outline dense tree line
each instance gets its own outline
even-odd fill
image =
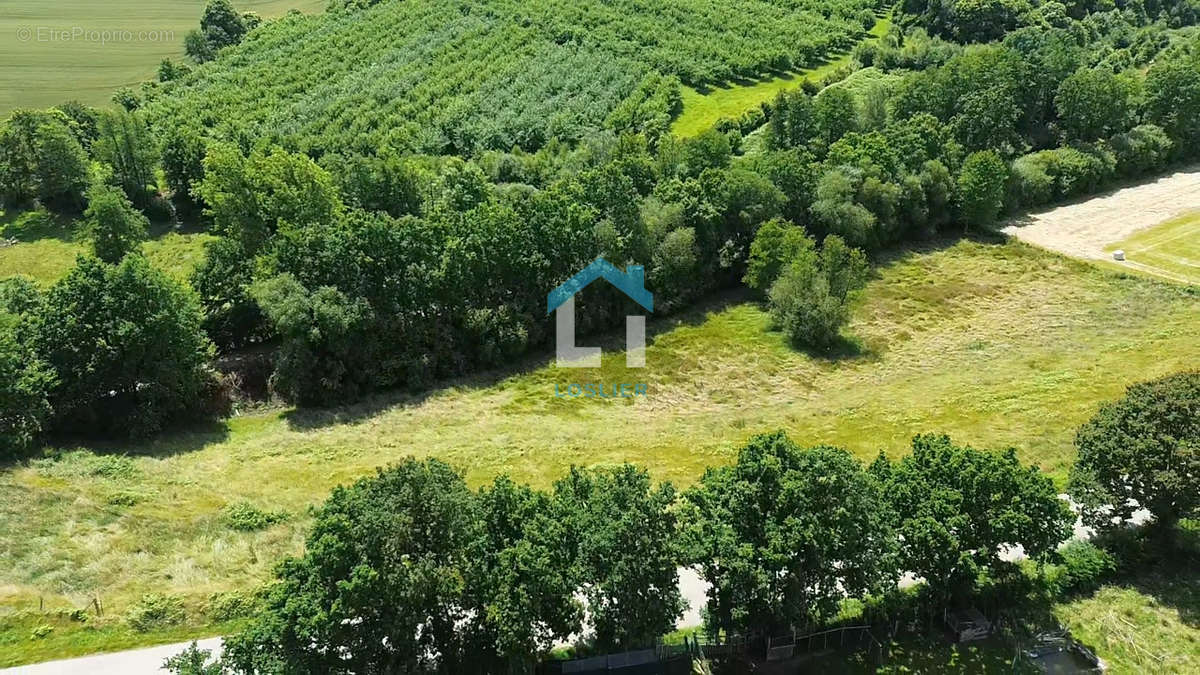
[[[1092,191],[1118,176],[1136,176],[1191,157],[1200,145],[1200,42],[1127,8],[1024,24],[995,43],[963,47],[916,29],[895,32],[857,56],[888,75],[887,85],[798,87],[747,119],[766,125],[753,147],[738,121],[683,140],[663,132],[679,105],[678,76],[649,72],[598,120],[607,129],[579,137],[563,132],[528,146],[482,151],[470,157],[412,154],[404,143],[385,143],[360,152],[353,142],[321,149],[303,140],[307,131],[239,120],[163,114],[189,97],[165,84],[157,105],[101,112],[71,103],[50,111],[18,111],[0,127],[0,194],[8,208],[45,207],[80,214],[98,259],[118,268],[146,236],[147,224],[182,213],[203,219],[217,235],[185,291],[147,269],[135,277],[186,299],[170,321],[173,345],[193,345],[200,356],[270,342],[275,348],[273,392],[308,406],[338,404],[382,388],[427,386],[439,378],[502,364],[548,341],[544,294],[600,255],[619,266],[642,265],[661,312],[683,306],[709,290],[742,281],[762,294],[776,326],[801,348],[836,349],[855,293],[866,281],[866,255],[896,242],[989,224],[1003,212]],[[102,408],[121,396],[95,393],[90,403],[66,402],[53,393],[85,366],[95,378],[116,355],[106,334],[93,335],[74,349],[99,351],[66,361],[49,358],[50,343],[21,336],[40,309],[5,319],[10,345],[34,357],[20,394],[6,400],[6,416],[32,440],[36,429],[64,430],[46,410]],[[186,383],[118,379],[94,392],[130,391],[130,401],[157,391],[152,423],[105,425],[103,429],[153,431],[190,406],[161,398],[192,395],[203,376],[185,359]],[[631,308],[619,292],[597,285],[579,296],[580,329],[593,332],[614,326]],[[291,57],[251,58],[256,49],[292,44],[263,26],[209,73],[234,73],[238,63],[276,67]],[[408,3],[385,3],[326,16],[333,35],[343,25]],[[90,261],[63,283],[81,283],[84,268],[102,285],[117,283]],[[127,323],[110,329],[154,333],[162,327]],[[570,15],[589,27],[595,19],[586,4]],[[98,311],[99,305],[63,305],[54,312]],[[291,16],[280,23],[318,21]],[[52,288],[45,299],[65,302]]]
[[[731,465],[707,469],[698,483],[681,494],[631,465],[571,472],[544,492],[502,476],[472,492],[458,473],[439,461],[410,459],[334,492],[319,510],[304,556],[285,560],[262,597],[260,610],[245,629],[225,640],[225,659],[208,667],[197,649],[172,662],[174,673],[526,672],[558,642],[587,643],[601,652],[650,646],[672,627],[683,606],[676,588],[678,567],[693,567],[708,583],[705,631],[757,639],[830,625],[847,599],[865,600],[869,621],[895,621],[897,582],[904,572],[923,580],[917,593],[931,612],[980,597],[986,586],[1015,572],[1001,555],[1016,545],[1038,565],[1028,570],[1053,594],[1089,591],[1115,571],[1113,553],[1087,542],[1065,542],[1075,518],[1047,475],[1018,461],[1013,451],[981,451],[933,434],[914,437],[911,453],[896,461],[882,454],[867,467],[839,447],[799,447],[781,431],[749,438]],[[1200,515],[1195,486],[1200,372],[1187,372],[1132,386],[1122,400],[1105,406],[1078,431],[1080,457],[1072,479],[1072,495],[1082,503],[1109,506],[1093,521],[1106,530],[1125,528],[1126,498],[1152,511],[1155,527],[1169,532],[1180,519]],[[1114,492],[1094,493],[1106,480]]]

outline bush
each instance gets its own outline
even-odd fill
[[[243,501],[226,508],[224,515],[224,521],[232,529],[244,532],[258,531],[278,523],[283,522],[288,518],[287,513],[279,511],[274,512],[262,510],[250,503]]]
[[[1127,132],[1115,135],[1109,140],[1117,162],[1117,172],[1124,176],[1133,177],[1152,172],[1165,167],[1171,155],[1173,144],[1162,128],[1152,124],[1146,124],[1135,127]]]
[[[210,596],[204,612],[211,620],[221,622],[252,616],[259,606],[259,598],[254,594],[233,591],[235,592],[216,593]]]
[[[768,308],[774,324],[785,332],[791,341],[798,346],[826,349],[835,345],[839,338],[839,331],[848,319],[848,294],[866,284],[867,262],[861,251],[847,247],[838,236],[829,235],[819,256],[810,250],[805,251],[787,264],[779,278],[772,284],[768,293]]]
[[[147,237],[148,219],[135,209],[120,189],[103,183],[97,183],[88,190],[88,207],[84,214],[88,234],[93,243],[95,255],[105,262],[114,263],[119,261],[128,253],[137,249]]]
[[[0,301],[0,458],[12,457],[29,449],[41,435],[44,424],[51,412],[48,396],[55,382],[54,370],[47,363],[37,357],[22,334],[24,318],[5,311],[4,303]]]
[[[183,622],[187,616],[180,598],[158,594],[145,594],[138,603],[130,609],[125,618],[127,624],[134,630],[138,632],[145,632],[156,629],[176,625]]]
[[[1053,593],[1060,595],[1071,593],[1085,593],[1097,589],[1107,576],[1116,571],[1118,562],[1111,554],[1091,543],[1077,540],[1067,544],[1058,551],[1058,555],[1061,559],[1061,564],[1050,565],[1047,571],[1047,580]]]

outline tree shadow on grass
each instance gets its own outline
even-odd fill
[[[99,455],[122,455],[134,457],[166,458],[190,453],[227,440],[230,433],[228,420],[208,420],[177,428],[169,433],[149,439],[101,439],[66,433],[54,434],[46,439],[46,445],[26,452],[14,457],[0,458],[0,473],[19,467],[27,461],[41,457],[52,456],[61,451],[80,449]]]
[[[419,390],[394,390],[374,393],[353,404],[324,408],[293,408],[282,415],[292,430],[309,431],[367,420],[392,410],[418,407],[435,396],[451,391],[475,391],[494,387],[512,378],[530,374],[553,365],[555,359],[554,346],[551,342],[534,350],[504,367],[441,380],[432,386]],[[647,347],[652,346],[658,336],[684,326],[698,326],[708,320],[711,315],[753,299],[748,289],[740,287],[719,291],[687,308],[662,316],[647,316],[646,331]],[[625,351],[624,322],[619,326],[599,334],[579,335],[581,342],[599,347],[607,354]]]

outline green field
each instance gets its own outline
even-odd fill
[[[154,78],[159,61],[165,57],[182,59],[184,34],[197,27],[206,0],[174,0],[170,2],[147,2],[136,0],[5,0],[0,19],[0,118],[15,108],[46,108],[72,99],[97,106],[108,103],[115,89]],[[241,11],[255,11],[266,18],[282,15],[293,7],[309,13],[323,10],[328,0],[234,0],[234,6]],[[103,42],[90,35],[89,31],[130,32],[132,38]],[[88,32],[78,36],[71,34],[76,27]]]
[[[15,275],[27,275],[43,286],[48,286],[69,272],[78,256],[89,252],[89,245],[75,229],[78,225],[65,220],[51,232],[34,232],[14,237],[18,243],[0,247],[0,278]],[[178,231],[158,227],[152,231],[150,239],[143,244],[143,251],[152,264],[168,273],[176,280],[185,281],[203,256],[203,244],[214,236],[201,232]],[[6,221],[0,211],[0,225]],[[0,232],[11,236],[0,227]]]
[[[0,549],[0,606],[6,611],[85,606],[98,596],[108,613],[83,625],[59,619],[54,631],[39,640],[28,639],[35,613],[0,624],[1,664],[176,638],[183,632],[218,632],[201,608],[211,593],[255,587],[282,555],[299,551],[309,522],[305,508],[324,499],[330,489],[407,455],[440,457],[462,468],[473,485],[502,472],[544,487],[574,464],[595,465],[629,460],[647,465],[656,476],[687,485],[708,465],[730,461],[747,436],[780,427],[804,444],[841,444],[867,460],[881,449],[898,456],[916,432],[944,430],[960,440],[987,447],[1011,446],[1061,480],[1073,458],[1073,431],[1103,401],[1117,398],[1127,384],[1193,366],[1200,358],[1200,302],[1184,287],[1116,274],[1017,243],[960,242],[890,254],[858,304],[846,333],[855,345],[836,358],[814,357],[790,349],[757,304],[733,295],[681,316],[651,322],[646,370],[627,371],[620,351],[610,349],[599,372],[547,369],[542,356],[513,371],[457,382],[422,397],[389,395],[331,411],[278,410],[241,415],[212,428],[169,436],[144,445],[65,449],[0,470],[0,526],[8,543]],[[188,624],[166,634],[134,635],[119,622],[126,608],[146,591],[185,597],[192,614]],[[632,402],[556,399],[555,385],[576,382],[648,382],[649,397]],[[287,521],[256,533],[233,532],[223,521],[223,508],[242,501],[291,515]]]
[[[695,88],[686,86],[681,89],[682,111],[671,127],[672,134],[682,137],[688,137],[704,131],[723,118],[735,119],[745,112],[765,102],[772,101],[779,93],[799,86],[806,79],[817,81],[850,63],[851,56],[849,51],[831,55],[826,62],[814,68],[778,74],[758,80],[707,88],[702,91]],[[890,18],[881,18],[870,31],[871,38],[877,38],[886,34],[891,24]]]
[[[1119,242],[1105,247],[1106,251],[1125,250],[1126,262],[1117,264],[1123,266],[1132,266],[1139,270],[1170,279],[1200,285],[1200,212],[1195,212],[1168,221],[1159,225],[1139,231]]]

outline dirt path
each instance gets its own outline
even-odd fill
[[[1111,259],[1111,254],[1104,250],[1105,246],[1120,241],[1136,231],[1156,225],[1186,212],[1200,209],[1200,167],[1191,167],[1145,183],[1108,192],[1087,200],[1057,207],[1042,212],[1022,215],[1008,222],[1002,231],[1030,243],[1074,257],[1097,260]]]

